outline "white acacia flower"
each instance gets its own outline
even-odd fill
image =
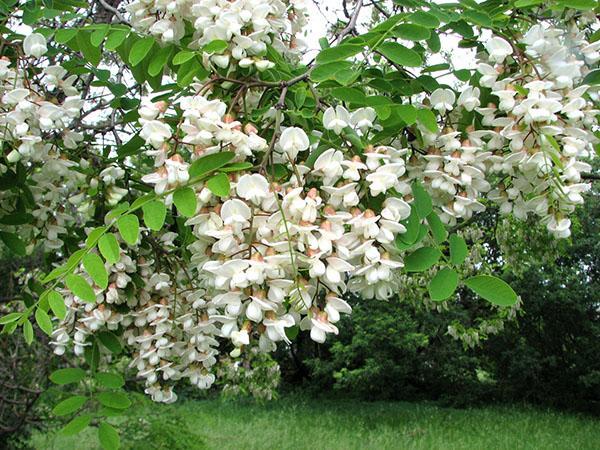
[[[565,238],[570,237],[571,233],[570,229],[571,223],[570,219],[566,218],[556,218],[553,215],[547,225],[548,231],[554,235],[559,238]]]
[[[374,109],[370,107],[364,107],[357,110],[353,112],[350,118],[350,123],[356,128],[360,129],[363,133],[369,128],[373,127],[373,123],[376,118],[376,113]]]
[[[244,329],[240,331],[234,331],[230,334],[232,342],[236,347],[240,347],[244,345],[249,345],[250,340],[249,339],[249,335],[247,330]]]
[[[265,177],[259,174],[244,174],[238,181],[236,188],[238,196],[246,200],[250,200],[257,205],[265,198],[269,195],[269,184]]]
[[[45,54],[47,50],[46,38],[42,34],[36,33],[31,33],[24,39],[23,44],[23,49],[26,55],[38,58]]]
[[[145,122],[140,133],[140,137],[145,140],[146,144],[150,144],[156,149],[160,148],[165,141],[170,138],[172,132],[170,127],[166,124],[158,120],[151,120]]]
[[[369,184],[369,188],[372,196],[376,196],[382,193],[384,193],[398,182],[399,177],[403,175],[405,171],[404,163],[391,163],[380,167],[374,172],[368,175],[366,179]]]
[[[277,342],[282,340],[289,344],[291,343],[285,332],[285,328],[293,327],[295,323],[294,317],[290,314],[285,314],[279,318],[275,318],[269,319],[268,315],[262,322],[265,326],[267,335],[272,342]]]
[[[512,54],[512,48],[509,42],[504,39],[500,37],[493,37],[487,41],[484,45],[490,57],[490,60],[496,63],[502,63],[506,57]]]
[[[160,195],[166,191],[168,187],[168,174],[166,168],[160,167],[157,171],[150,174],[144,175],[140,180],[146,183],[155,185],[155,192]]]
[[[351,306],[345,301],[334,294],[330,293],[326,298],[326,305],[324,309],[328,316],[330,323],[337,323],[340,319],[340,313],[351,314],[352,310]]]
[[[457,100],[457,105],[462,106],[468,111],[473,111],[476,107],[480,106],[480,90],[476,87],[468,86],[462,91]]]
[[[314,169],[323,175],[323,185],[332,185],[343,173],[343,168],[341,164],[343,158],[343,154],[340,150],[332,149],[328,149],[318,157],[314,164]]]
[[[449,89],[438,88],[431,94],[430,101],[433,108],[434,109],[440,112],[440,114],[445,114],[446,111],[452,111],[453,107],[456,97],[454,92]]]
[[[230,199],[225,202],[222,207],[220,215],[223,221],[226,225],[234,223],[246,223],[251,215],[251,211],[247,204],[242,201],[238,199]]]
[[[2,103],[11,104],[15,105],[21,102],[29,96],[30,91],[24,88],[18,88],[7,92],[2,98]]]
[[[479,81],[480,85],[484,87],[493,88],[495,84],[499,74],[494,67],[488,64],[484,63],[479,63],[477,66],[477,70],[482,76]]]
[[[303,129],[296,127],[287,127],[282,133],[279,140],[279,145],[285,154],[286,153],[291,161],[294,161],[300,151],[301,152],[307,150],[310,144],[309,139],[306,133]]]
[[[325,129],[332,130],[339,135],[345,127],[347,127],[350,123],[350,115],[348,111],[342,106],[336,106],[335,109],[333,107],[329,107],[323,114],[323,122]]]

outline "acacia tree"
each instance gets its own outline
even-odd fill
[[[341,313],[350,313],[349,293],[378,301],[391,297],[412,273],[429,271],[428,291],[431,301],[451,301],[462,284],[496,307],[511,309],[519,297],[504,281],[486,273],[458,279],[469,248],[457,230],[489,206],[521,219],[536,217],[557,239],[570,236],[569,214],[582,202],[596,142],[600,47],[595,0],[489,0],[478,4],[471,0],[442,5],[422,0],[341,2],[347,16],[334,26],[313,61],[304,55],[303,35],[311,29],[301,0],[149,0],[84,2],[77,0],[4,0],[0,5],[3,23],[0,66],[2,152],[0,162],[0,236],[7,252],[19,256],[36,255],[38,264],[20,274],[20,293],[10,300],[0,321],[6,333],[22,332],[31,343],[34,323],[50,336],[55,354],[74,354],[73,366],[84,357],[100,393],[70,396],[54,408],[57,415],[78,413],[64,429],[73,434],[95,421],[104,447],[118,447],[116,430],[96,418],[117,413],[129,405],[121,375],[103,371],[123,351],[154,401],[175,402],[174,382],[183,378],[205,390],[215,382],[214,366],[223,352],[231,362],[256,348],[267,353],[305,329],[317,343],[336,333]],[[451,36],[472,54],[474,68],[455,70],[450,62],[428,63]],[[81,383],[87,373],[78,367],[56,371],[50,378],[58,384]],[[358,19],[368,8],[372,14],[367,28]]]

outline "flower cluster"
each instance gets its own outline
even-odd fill
[[[24,161],[44,162],[57,156],[58,150],[49,137],[61,137],[64,148],[75,149],[84,136],[70,130],[69,126],[72,121],[79,116],[83,103],[77,90],[73,85],[77,76],[66,77],[67,71],[60,66],[48,66],[43,69],[42,74],[32,79],[22,69],[17,69],[10,59],[3,57],[0,61],[0,95],[2,100],[0,108],[0,142],[7,142],[12,149],[8,154],[6,159],[9,164]],[[23,45],[26,56],[39,57],[46,51],[45,38],[39,34],[32,33],[24,39]],[[6,167],[0,166],[0,170],[5,171]]]
[[[353,311],[346,299],[350,293],[367,298],[388,299],[399,287],[404,250],[395,244],[407,231],[403,223],[411,214],[413,180],[419,180],[427,189],[442,220],[452,225],[483,210],[488,200],[498,202],[501,211],[523,218],[536,213],[556,237],[569,236],[568,215],[582,199],[581,173],[590,169],[581,159],[590,156],[596,118],[585,86],[580,86],[585,62],[573,56],[573,48],[581,49],[582,58],[597,59],[597,46],[587,44],[581,36],[535,25],[523,38],[524,53],[499,36],[489,40],[479,65],[477,81],[457,94],[451,89],[437,88],[425,102],[445,125],[440,132],[433,132],[420,123],[413,128],[416,139],[408,143],[399,136],[387,145],[354,146],[348,134],[367,142],[379,126],[376,111],[368,106],[350,111],[341,105],[324,107],[322,130],[308,133],[298,126],[286,126],[282,111],[274,111],[278,128],[269,142],[261,136],[260,126],[232,116],[223,100],[211,98],[210,83],[172,104],[144,100],[139,111],[142,136],[154,161],[154,171],[141,178],[170,206],[174,189],[185,186],[194,190],[196,210],[185,222],[192,232],[184,241],[172,228],[155,235],[143,229],[145,244],[131,245],[111,271],[108,290],[97,289],[96,303],[86,303],[65,290],[70,313],[52,339],[58,354],[71,342],[79,355],[97,331],[119,329],[134,354],[132,365],[146,382],[147,393],[158,401],[175,401],[171,381],[186,378],[201,389],[214,384],[220,345],[235,359],[248,347],[270,352],[300,329],[309,331],[313,341],[323,343],[328,335],[337,334],[340,317]],[[199,46],[216,38],[228,41],[232,57],[242,62],[251,52],[237,58],[238,34],[213,34],[232,23],[253,23],[243,36],[256,34],[264,9],[275,8],[265,16],[272,29],[261,36],[275,36],[282,2],[177,2],[172,11],[161,2],[133,2],[131,10],[150,30],[168,40],[178,39],[178,17],[195,17]],[[232,152],[239,169],[225,172],[226,184],[216,192],[210,182],[190,179],[189,168],[195,159],[221,152]],[[178,238],[190,260],[183,266],[169,256]],[[118,168],[107,168],[101,176],[110,181],[120,178]],[[269,169],[276,164],[284,168],[281,176]],[[164,19],[174,32],[160,31]],[[494,99],[483,106],[482,97]],[[246,14],[251,5],[256,16]],[[466,119],[471,125],[458,127]]]
[[[449,124],[440,135],[423,131],[426,155],[412,159],[409,168],[412,177],[423,179],[441,208],[446,222],[454,224],[458,218],[466,218],[485,208],[481,202],[483,196],[499,205],[500,212],[524,219],[534,213],[555,237],[568,237],[571,233],[569,215],[583,200],[582,194],[591,186],[582,181],[582,172],[590,172],[591,166],[583,160],[594,156],[593,146],[598,140],[593,132],[598,112],[586,94],[590,87],[581,83],[586,70],[585,65],[600,60],[600,43],[587,44],[582,34],[535,24],[521,39],[526,51],[514,53],[510,44],[501,37],[494,37],[486,43],[486,51],[476,69],[480,73],[479,87],[467,86],[457,98],[451,89],[439,89],[433,92],[429,100],[433,109],[449,117]],[[472,123],[463,133],[452,125],[467,116]],[[493,100],[486,105],[480,105],[481,90],[490,90]],[[489,181],[494,173],[499,181],[492,190]],[[509,58],[517,59],[521,64],[511,64]],[[480,114],[473,119],[472,110]],[[475,126],[480,119],[482,126]]]
[[[305,12],[303,2],[298,0],[287,1],[277,0],[181,0],[168,2],[156,0],[135,0],[129,4],[127,8],[131,16],[132,25],[139,30],[155,36],[163,43],[178,42],[185,36],[186,20],[193,25],[194,33],[190,48],[201,49],[211,42],[222,41],[228,44],[226,52],[215,54],[205,52],[205,63],[211,63],[218,67],[228,68],[232,63],[244,68],[253,67],[261,71],[271,67],[273,63],[264,58],[269,44],[282,54],[292,55],[297,54],[299,43],[295,37],[305,24]]]
[[[67,76],[67,72],[62,66],[52,65],[44,67],[38,74],[19,68],[18,60],[13,60],[3,57],[0,61],[0,143],[5,147],[5,156],[0,163],[0,175],[30,170],[32,182],[30,188],[32,208],[31,213],[32,219],[14,229],[18,234],[30,240],[29,252],[40,240],[46,250],[58,250],[64,245],[63,239],[68,227],[77,221],[75,216],[86,212],[91,203],[83,201],[82,194],[76,196],[86,178],[83,174],[69,169],[78,166],[84,166],[88,163],[84,159],[79,163],[69,160],[60,149],[76,149],[83,139],[83,135],[72,130],[71,124],[79,117],[83,102],[75,85],[76,75]],[[24,57],[29,60],[40,58],[47,52],[46,38],[40,34],[32,33],[26,36],[22,45]],[[0,198],[0,205],[5,212],[13,211],[18,201],[18,196],[5,191]],[[64,198],[69,198],[69,202],[65,205]]]
[[[405,149],[384,146],[367,148],[364,159],[332,147],[321,153],[312,168],[288,162],[292,174],[286,182],[275,182],[266,171],[231,173],[229,194],[218,197],[203,183],[194,185],[198,210],[185,224],[191,226],[195,240],[187,247],[191,254],[191,280],[182,268],[152,273],[158,262],[143,247],[133,246],[137,261],[125,254],[113,268],[107,291],[98,290],[95,304],[86,303],[64,290],[71,312],[54,337],[55,350],[61,354],[70,340],[67,329],[76,329],[73,341],[77,353],[89,344],[88,335],[102,329],[125,329],[123,336],[135,353],[133,365],[147,384],[147,391],[156,401],[174,401],[174,393],[158,383],[184,378],[201,388],[207,388],[216,380],[211,370],[216,361],[218,338],[228,338],[234,346],[231,356],[238,356],[242,348],[255,343],[263,351],[272,351],[278,342],[290,342],[289,329],[295,327],[308,330],[315,341],[324,342],[328,334],[337,334],[340,315],[351,312],[351,306],[342,298],[348,290],[369,297],[388,298],[394,291],[394,270],[402,266],[402,260],[393,243],[397,234],[407,231],[399,222],[410,215],[410,206],[399,196],[389,196],[377,211],[364,207],[365,197],[409,190],[403,177]],[[150,146],[157,170],[143,178],[170,202],[169,190],[188,183],[188,160],[225,150],[233,152],[238,162],[254,157],[266,158],[270,149],[253,124],[241,124],[226,113],[226,104],[199,94],[181,98],[178,105],[184,116],[175,134],[163,119],[168,110],[165,104],[145,102],[140,110],[143,137]],[[307,133],[299,127],[285,127],[272,149],[276,158],[291,161],[311,147]],[[340,107],[336,112],[358,131],[367,132],[376,118],[371,108],[349,113]],[[177,234],[165,232],[155,246],[167,254]],[[336,111],[328,111],[324,118],[326,128],[332,126],[330,115]],[[176,135],[178,150],[174,153]]]

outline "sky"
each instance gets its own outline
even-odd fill
[[[306,56],[306,61],[310,60],[318,53],[319,45],[319,38],[326,35],[328,27],[328,23],[333,23],[339,18],[346,20],[342,8],[342,0],[305,0],[309,16],[306,34],[304,38],[309,50]],[[459,37],[455,36],[449,36],[442,40],[442,52],[448,52],[455,70],[466,68],[472,69],[475,68],[475,60],[473,50],[458,48]],[[357,23],[359,31],[366,31],[365,24],[368,22],[372,12],[372,6],[366,6],[361,9]],[[446,62],[444,58],[439,55],[433,55],[429,61],[431,65]],[[435,0],[440,4],[450,2],[454,0]],[[353,7],[349,4],[349,11]],[[410,43],[405,44],[410,47]]]

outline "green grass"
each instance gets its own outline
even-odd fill
[[[248,402],[226,402],[217,400],[189,401],[167,406],[143,403],[141,407],[135,408],[134,419],[129,422],[123,444],[125,448],[148,449],[273,449],[484,449],[545,449],[600,449],[600,420],[589,417],[525,408],[492,407],[460,410],[429,405],[397,402],[364,402],[348,400],[323,400],[286,397],[281,400],[261,405]],[[56,436],[51,433],[34,435],[32,442],[36,449],[97,449],[98,443],[94,430],[88,429],[75,437]],[[139,430],[136,420],[142,417],[151,418],[151,435],[135,438]]]

